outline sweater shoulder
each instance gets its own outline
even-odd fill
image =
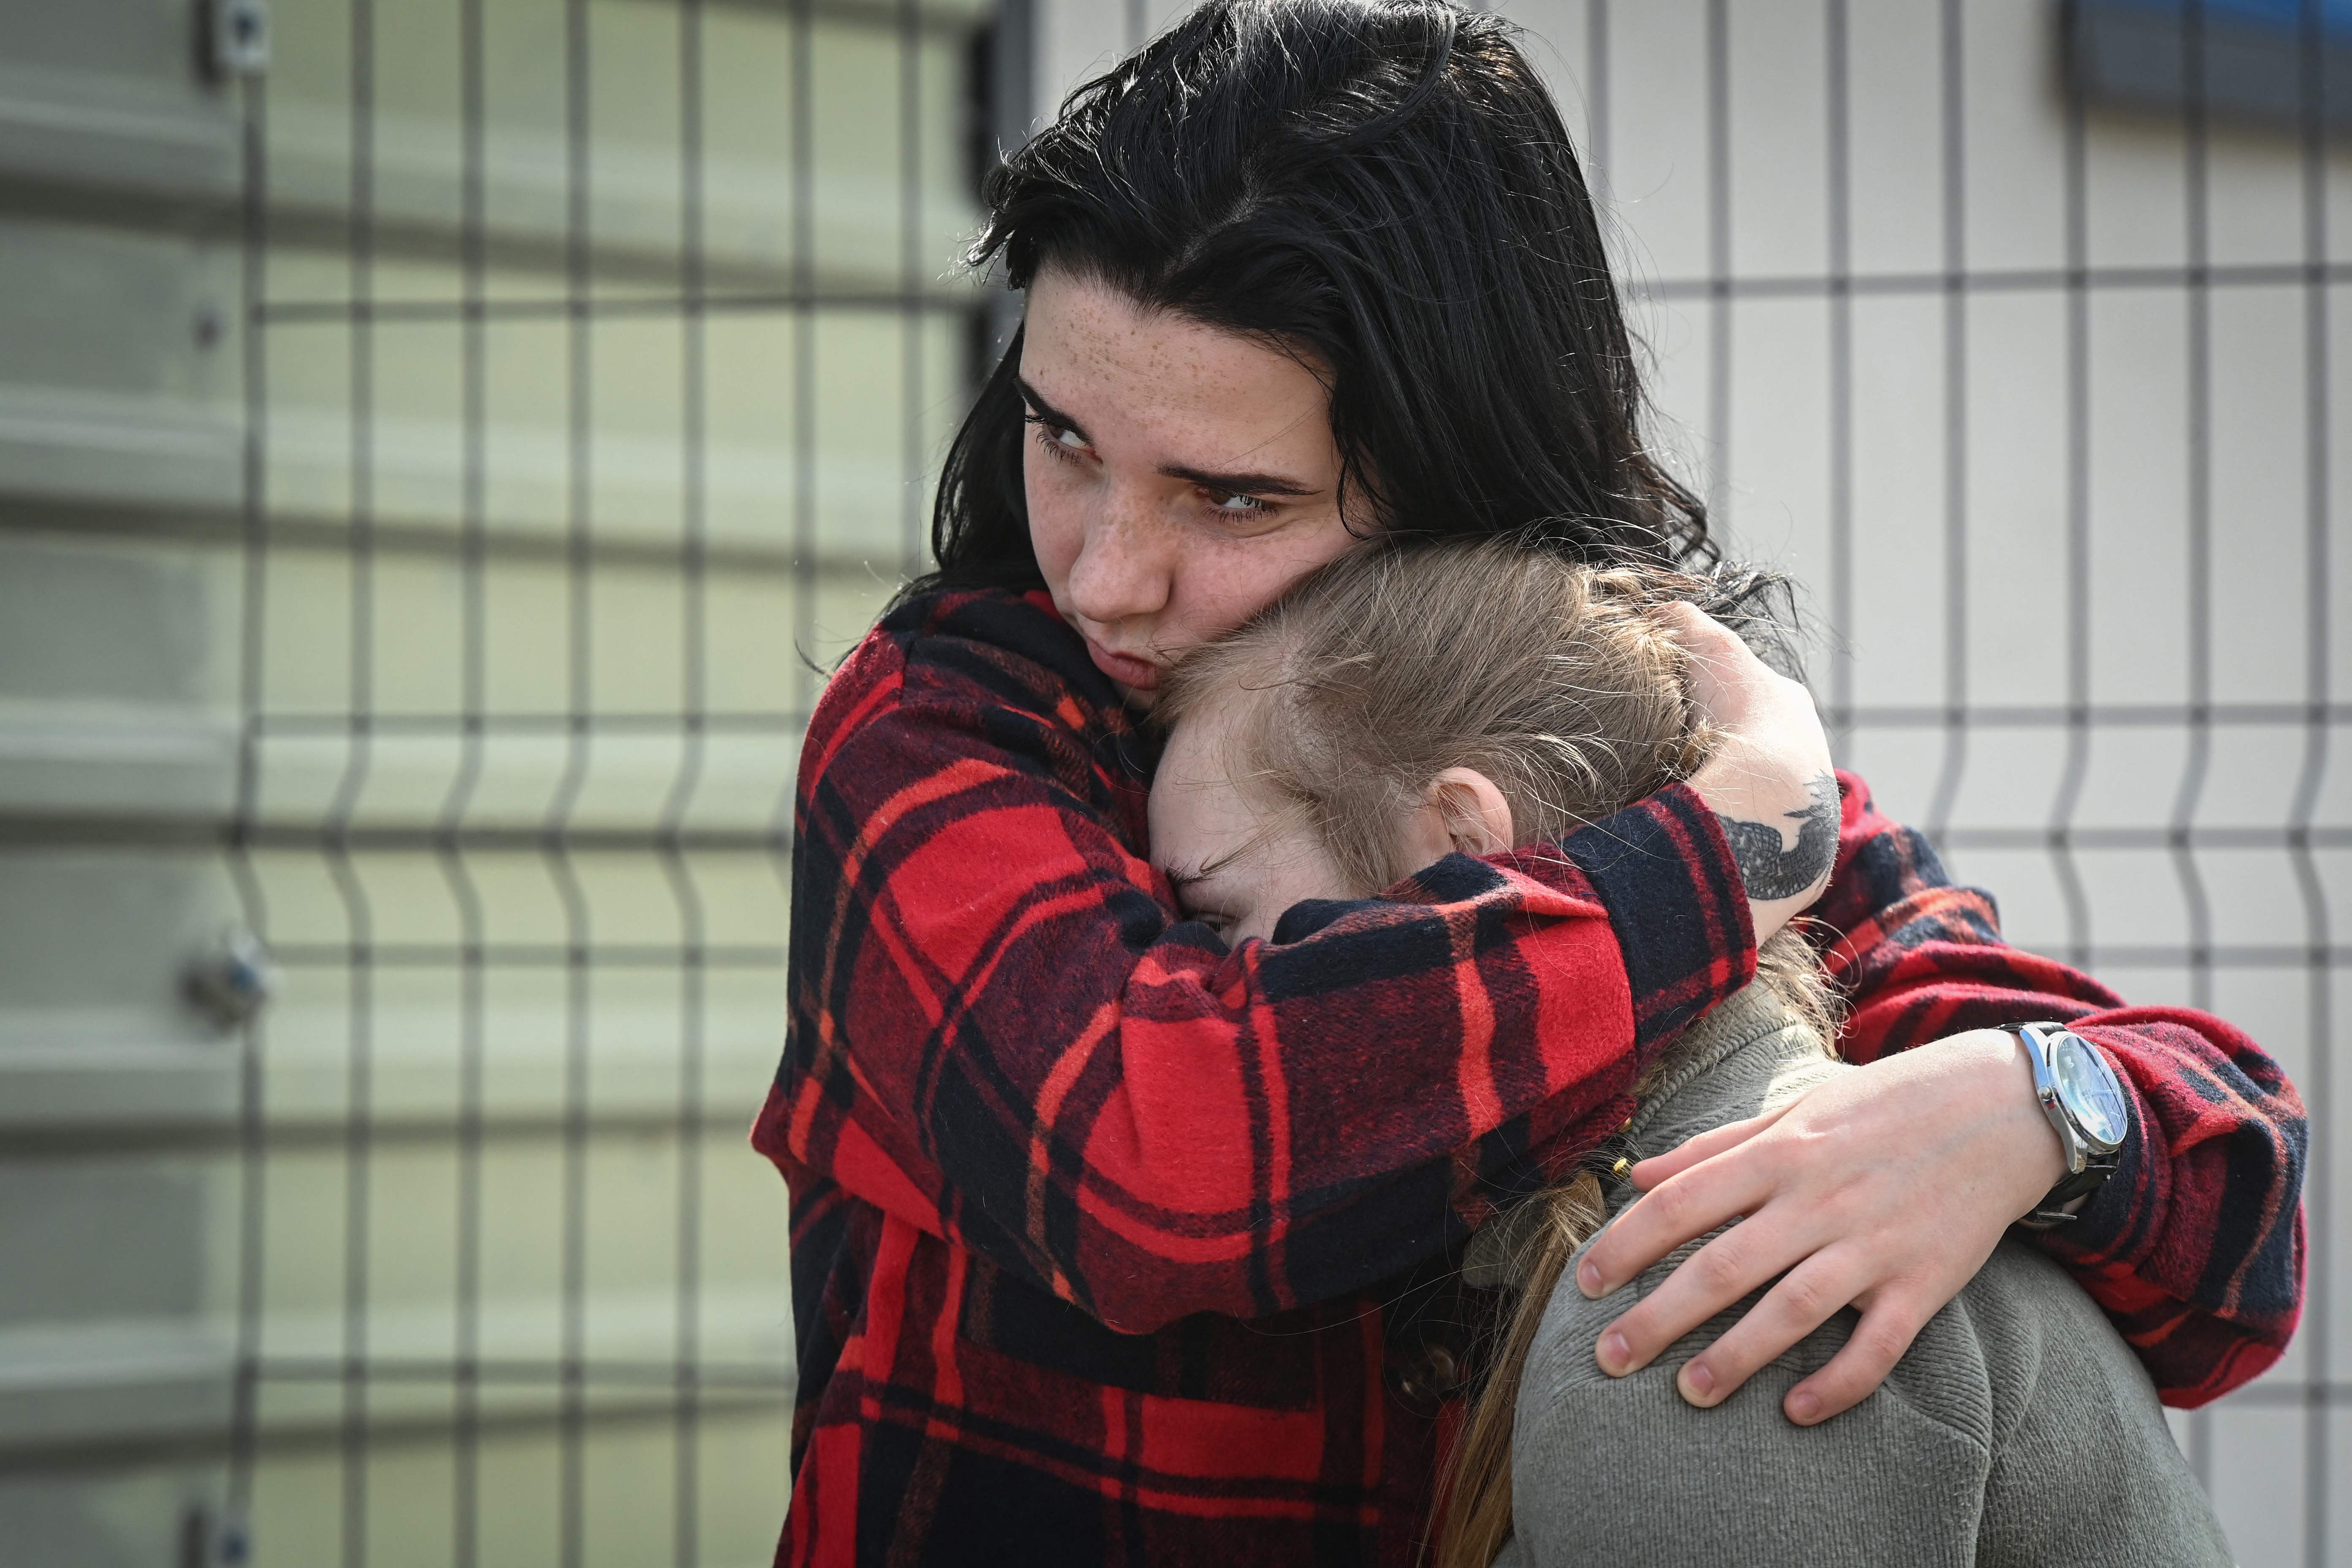
[[[1738,1453],[1714,1500],[1732,1506],[1738,1488],[1829,1474],[1849,1489],[1857,1469],[1879,1476],[1880,1505],[1917,1518],[1923,1549],[1938,1529],[1958,1560],[2020,1567],[2058,1561],[2059,1542],[2080,1540],[2084,1510],[2099,1518],[2088,1538],[2125,1548],[2136,1563],[2196,1565],[2230,1562],[2217,1521],[2170,1436],[2146,1371],[2089,1298],[2048,1258],[2004,1239],[1971,1282],[1924,1327],[1884,1385],[1853,1409],[1811,1429],[1790,1426],[1777,1408],[1787,1392],[1843,1348],[1858,1318],[1842,1310],[1712,1411],[1690,1408],[1674,1389],[1679,1367],[1760,1299],[1760,1291],[1704,1325],[1640,1372],[1615,1380],[1600,1371],[1592,1350],[1602,1329],[1703,1244],[1682,1247],[1615,1296],[1589,1301],[1564,1274],[1529,1351],[1515,1428],[1515,1483],[1554,1488],[1599,1463],[1636,1489],[1686,1471],[1696,1455]],[[1946,1513],[1932,1497],[1902,1495],[1906,1478],[1930,1478],[1961,1507]],[[2099,1497],[2086,1502],[2079,1476],[2100,1476]]]
[[[2000,1446],[2023,1415],[2062,1385],[2069,1405],[2095,1405],[2097,1420],[2113,1421],[2159,1409],[2147,1373],[2094,1302],[2057,1265],[2035,1250],[2005,1238],[1960,1293],[1925,1325],[1874,1398],[1897,1399],[1987,1450]],[[1529,1367],[1544,1363],[1546,1376],[1562,1387],[1609,1379],[1593,1360],[1592,1347],[1608,1323],[1654,1290],[1718,1232],[1685,1245],[1643,1271],[1624,1291],[1598,1300],[1587,1300],[1564,1272],[1530,1349]],[[1847,1308],[1769,1364],[1783,1390],[1822,1368],[1844,1345],[1859,1317]],[[1688,1335],[1641,1373],[1671,1381],[1681,1364],[1730,1329],[1764,1294],[1759,1289]]]
[[[1730,1329],[1763,1297],[1760,1289],[1684,1337],[1648,1366],[1624,1379],[1613,1379],[1598,1367],[1593,1348],[1610,1322],[1658,1289],[1679,1265],[1721,1231],[1679,1247],[1618,1292],[1597,1300],[1586,1299],[1573,1284],[1573,1265],[1562,1274],[1530,1347],[1526,1386],[1565,1394],[1645,1379],[1654,1381],[1679,1404],[1672,1386],[1682,1365]],[[1909,1413],[1945,1429],[1973,1451],[1988,1453],[1995,1441],[1991,1378],[1964,1296],[1930,1320],[1874,1399],[1906,1406]],[[1798,1382],[1818,1371],[1843,1349],[1859,1317],[1847,1308],[1766,1365],[1732,1400],[1772,1407]],[[1800,1434],[1773,1410],[1771,1419],[1793,1436]]]
[[[1620,1379],[1601,1373],[1593,1356],[1598,1334],[1631,1304],[1626,1290],[1593,1302],[1567,1282],[1552,1296],[1526,1366],[1512,1436],[1513,1524],[1529,1564],[1599,1561],[1589,1543],[1607,1540],[1612,1562],[1738,1562],[1764,1568],[1816,1568],[1898,1562],[1956,1568],[1973,1563],[1978,1510],[1991,1458],[1962,1413],[1890,1384],[1854,1409],[1811,1428],[1791,1426],[1779,1408],[1790,1388],[1842,1346],[1848,1323],[1821,1331],[1765,1367],[1716,1408],[1697,1409],[1682,1400],[1675,1383],[1683,1363],[1732,1320],[1721,1316],[1643,1369]],[[1654,1289],[1664,1269],[1648,1272],[1636,1289]]]
[[[2005,1240],[1960,1298],[1988,1366],[1996,1434],[1978,1554],[1979,1567],[2085,1568],[2123,1559],[2153,1568],[2221,1568],[2234,1559],[2207,1496],[2171,1434],[2147,1371],[2088,1296],[2055,1263],[2037,1251]]]

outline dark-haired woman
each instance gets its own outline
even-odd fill
[[[1804,692],[1706,630],[1703,703],[1727,742],[1696,777],[1520,862],[1451,858],[1381,900],[1310,910],[1234,950],[1178,918],[1145,853],[1146,713],[1160,669],[1373,532],[1532,532],[1584,560],[1706,561],[1703,510],[1646,455],[1636,373],[1590,201],[1559,117],[1497,19],[1432,0],[1213,0],[1066,104],[1062,117],[991,177],[984,246],[1027,294],[1025,322],[951,450],[934,530],[940,571],[909,589],[835,677],[812,722],[800,766],[786,1056],[754,1139],[789,1179],[800,1383],[782,1562],[1160,1563],[1411,1563],[1427,1537],[1437,1458],[1469,1349],[1449,1258],[1498,1206],[1543,1186],[1624,1120],[1628,1088],[1664,1042],[1750,978],[1756,945],[1809,906],[1853,1004],[1842,1047],[1864,1071],[1636,1168],[1654,1193],[1584,1257],[1578,1282],[1598,1296],[1736,1215],[1748,1216],[1601,1333],[1599,1364],[1632,1372],[1759,1285],[1780,1283],[1679,1373],[1685,1398],[1711,1405],[1842,1307],[1863,1312],[1845,1350],[1786,1394],[1799,1424],[1828,1419],[1867,1394],[2014,1222],[2067,1215],[2036,1235],[2116,1321],[2174,1404],[2210,1400],[2276,1360],[2300,1306],[2302,1108],[2276,1065],[2226,1023],[2178,1009],[2130,1009],[2090,978],[2001,943],[1987,896],[1950,885],[1925,842],[1876,813],[1858,780],[1833,775]],[[2119,1145],[2074,1171],[2011,1025],[2045,1020],[2089,1039],[2128,1113]]]

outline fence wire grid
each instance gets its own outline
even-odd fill
[[[290,1187],[271,1079],[284,1023],[267,1015],[245,1030],[240,1067],[235,1378],[225,1509],[190,1521],[190,1552],[271,1562],[764,1562],[787,1490],[781,1418],[792,1388],[780,1196],[768,1172],[720,1221],[751,1231],[756,1291],[731,1336],[708,1332],[706,1286],[716,1241],[708,1196],[713,1162],[752,1164],[740,1143],[776,1046],[791,820],[790,755],[827,664],[926,551],[929,476],[989,330],[982,295],[951,277],[989,110],[992,39],[979,6],[794,1],[780,6],[456,0],[439,43],[455,86],[455,211],[423,215],[415,192],[388,200],[381,77],[395,46],[415,72],[417,12],[357,1],[277,13],[278,52],[305,20],[348,62],[342,210],[296,213],[274,184],[271,78],[241,83],[245,429],[236,788],[225,853],[242,913],[300,995],[311,983],[341,1004],[341,1106],[310,1132],[341,1212],[307,1229],[338,1243],[340,1310],[310,1354],[289,1349],[273,1244],[307,1232],[277,1217]],[[417,1289],[384,1268],[400,1150],[441,1160],[445,1268],[422,1270],[448,1293],[445,1350],[381,1331]],[[272,448],[291,405],[276,384],[341,360],[349,459],[331,522],[306,514]],[[455,405],[455,496],[388,509],[386,385],[415,403],[418,364]],[[423,1114],[380,1094],[393,991],[418,975],[442,983],[433,1027],[454,1028],[447,1101]],[[611,499],[612,374],[661,377],[673,477],[654,511]],[[556,1238],[538,1323],[499,1332],[498,1185],[521,1179]],[[500,374],[546,381],[548,495],[522,520],[499,495]],[[494,34],[498,21],[559,46],[552,137],[501,150],[494,100],[520,73]],[[780,98],[768,148],[736,141],[735,206],[771,206],[777,233],[712,241],[710,121],[745,117],[750,94]],[[826,529],[825,409],[841,404],[890,426],[852,531]],[[341,555],[343,647],[279,619],[289,552]],[[776,322],[772,361],[729,368],[761,383],[762,418],[713,434],[714,339]],[[535,1094],[495,1084],[501,980],[521,982],[554,1082]],[[713,527],[713,447],[731,441],[755,480],[777,477],[740,450],[749,441],[786,451],[782,482]],[[387,700],[385,671],[430,634],[455,635],[439,701]],[[723,592],[766,621],[758,670],[714,682]],[[604,1030],[614,977],[656,1041],[616,1097]],[[709,1047],[713,986],[732,975],[758,1040],[716,1081]],[[675,113],[672,170],[646,169],[646,127],[604,121],[601,94],[651,97]],[[651,1144],[666,1153],[654,1203],[619,1201],[595,1168],[609,1150]],[[277,695],[289,636],[341,667],[341,692],[306,705]],[[288,857],[316,859],[336,941],[284,914]],[[552,211],[500,215],[501,156],[562,159],[539,174]],[[498,639],[502,567],[537,576],[530,652]],[[667,1301],[624,1303],[594,1256],[614,1229]],[[633,748],[667,761],[625,800],[594,800],[599,763]],[[782,79],[728,69],[714,19],[756,31]],[[867,328],[850,354],[895,350],[896,384],[876,392],[824,330],[844,320]],[[438,790],[382,785],[387,750],[429,751],[447,771]],[[499,909],[537,869],[540,931],[501,936]],[[292,756],[332,777],[290,811],[271,778]],[[325,1443],[333,1479],[278,1475],[273,1455]],[[769,895],[730,887],[733,921],[714,922],[707,885],[756,869]],[[413,572],[421,560],[439,576],[437,616],[420,627]],[[506,1431],[551,1437],[519,1468],[493,1452]],[[420,1436],[446,1481],[390,1473]],[[665,236],[599,187],[608,176],[676,227]],[[383,907],[416,902],[427,867],[446,902],[441,919]],[[878,122],[897,142],[895,166],[856,167]],[[602,652],[616,639],[662,674],[636,679]],[[883,95],[828,101],[827,66]],[[668,1331],[597,1334],[617,1306]],[[731,790],[713,807],[714,752],[733,744]],[[943,184],[961,196],[942,225],[925,206]],[[499,691],[502,656],[542,668]],[[714,1443],[729,1448],[721,1498],[709,1475]],[[488,805],[503,769],[528,781]],[[855,209],[820,233],[824,200]],[[619,910],[652,898],[667,918]]]
[[[2336,581],[2343,265],[2330,241],[2342,205],[2352,12],[2314,0],[1964,6],[1959,0],[1739,7],[1707,0],[1663,27],[1654,9],[1596,0],[1546,8],[1545,21],[1583,26],[1568,78],[1580,91],[1591,161],[1616,198],[1674,415],[1736,550],[1789,557],[1817,589],[1828,635],[1814,677],[1843,764],[1863,768],[1895,816],[1922,826],[1959,876],[2001,894],[2011,938],[2100,974],[2135,1002],[2181,1002],[2241,1021],[2288,1065],[2312,1112],[2306,1310],[2286,1362],[2252,1385],[2173,1425],[2246,1562],[2338,1563],[2352,1534],[2341,1504],[2347,1397],[2330,1354],[2341,1311],[2332,1144],[2336,973],[2347,962],[2331,911],[2345,891],[2343,789],[2329,763],[2348,708],[2336,699]],[[1891,62],[1917,100],[1910,256],[1891,265],[1887,234],[1861,259],[1858,91],[1885,91]],[[1737,205],[1741,94],[1788,100],[1747,120],[1780,134],[1748,169],[1788,151],[1790,125],[1811,120],[1814,268],[1758,266],[1778,225]],[[1665,40],[1704,87],[1686,164],[1643,191],[1618,165],[1617,71],[1654,89]],[[2125,430],[2098,417],[2102,398],[2146,416],[2126,339],[2171,312],[2170,419]],[[1771,416],[1771,355],[1799,330],[1819,333],[1791,416]],[[1674,259],[1650,247],[1642,197],[1683,184]],[[2256,179],[2283,243],[2265,255],[2216,216],[2244,221]],[[2028,125],[2005,139],[1975,121],[1990,77]],[[2023,438],[2009,403],[2021,362],[2044,383],[2027,416],[2048,439]],[[2015,232],[2041,182],[2043,256],[2027,259]],[[2251,465],[2273,470],[2258,499],[2217,479],[2217,451],[2240,480]],[[2227,404],[2252,378],[2271,385],[2251,427]],[[2133,205],[2170,237],[2117,235],[2114,210]],[[2160,525],[2122,541],[2116,521],[2147,500]],[[1871,403],[1912,405],[1914,428],[1892,433]],[[1801,311],[1805,325],[1743,335],[1758,315]],[[2144,463],[2154,475],[2125,495],[2108,470]],[[1916,443],[1862,478],[1889,435]],[[1885,322],[1907,310],[1903,353],[1889,356]],[[1797,445],[1750,458],[1757,429]],[[1769,169],[1769,201],[1804,182]],[[1811,49],[1796,81],[1763,79]],[[1902,522],[1900,542],[1873,551],[1871,535]],[[2252,298],[2273,319],[2255,324],[2232,304]],[[2260,658],[2237,658],[2264,621]],[[1815,500],[1820,526],[1788,510]],[[2260,574],[2231,570],[2267,551]]]

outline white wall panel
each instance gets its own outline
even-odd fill
[[[2179,112],[2092,107],[2080,120],[2080,189],[2071,186],[2060,7],[2042,0],[1523,0],[1507,5],[1596,166],[1662,414],[1655,439],[1707,495],[1734,551],[1794,571],[1834,637],[1813,672],[1838,715],[1841,751],[1895,816],[1940,829],[1954,869],[1997,890],[2013,941],[2089,962],[2134,1001],[2207,1005],[2252,1030],[2316,1097],[2330,1078],[2352,878],[2342,694],[2352,688],[2352,638],[2343,635],[2352,301],[2331,269],[2320,295],[2305,279],[2305,163],[2294,131],[2213,120],[2200,165]],[[2176,1421],[2246,1563],[2341,1561],[2352,1532],[2340,1483],[2315,1492],[2311,1478],[2350,1474],[2341,1381],[2307,1334],[2275,1372],[2210,1413]],[[2352,1343],[2352,1187],[2330,1140],[2338,1105],[2314,1103],[2315,1219],[2327,1219],[2307,1311]],[[1041,103],[1114,44],[1120,7],[1108,0],[1052,0]],[[2352,152],[2335,140],[2315,168],[2332,270],[2352,226]],[[2315,371],[2326,399],[2320,492],[2315,495],[2308,430]],[[2315,846],[2300,858],[2287,829],[2304,820]]]

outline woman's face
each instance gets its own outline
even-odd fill
[[[1237,626],[1304,574],[1357,543],[1342,523],[1338,500],[1341,461],[1329,425],[1326,387],[1304,364],[1264,344],[1166,312],[1147,310],[1117,289],[1045,268],[1029,287],[1020,373],[1030,426],[1024,475],[1034,549],[1058,612],[1086,638],[1093,660],[1139,704],[1150,703],[1163,670],[1188,650]]]

